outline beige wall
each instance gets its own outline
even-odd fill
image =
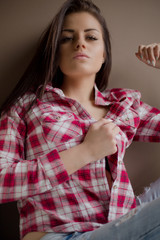
[[[146,66],[137,60],[134,54],[139,44],[143,43],[160,42],[160,33],[159,28],[160,16],[159,12],[160,6],[160,0],[120,0],[95,0],[94,2],[100,7],[108,23],[111,35],[113,54],[113,65],[109,87],[121,87],[137,89],[141,91],[143,100],[150,104],[160,108],[159,94],[160,84],[160,70],[156,70]],[[0,104],[5,99],[23,72],[32,56],[38,39],[41,33],[54,14],[60,6],[63,0],[16,0],[12,1],[8,0],[0,0],[0,28],[1,32],[0,43]],[[159,144],[138,143],[134,143],[127,151],[125,159],[126,164],[132,182],[136,192],[142,191],[142,187],[160,176]]]

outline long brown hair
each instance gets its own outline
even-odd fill
[[[100,91],[102,91],[106,89],[111,68],[111,48],[110,37],[108,29],[104,18],[101,14],[100,9],[90,0],[66,0],[47,28],[42,35],[36,52],[32,60],[26,70],[17,84],[7,99],[1,107],[1,111],[6,111],[22,96],[27,92],[31,91],[35,93],[37,98],[41,98],[48,83],[52,83],[53,87],[60,87],[62,83],[63,79],[63,74],[60,70],[58,64],[59,46],[61,33],[65,16],[66,16],[72,13],[85,11],[95,16],[101,25],[102,28],[106,54],[106,59],[96,77],[95,81],[97,86]]]

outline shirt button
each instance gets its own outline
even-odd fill
[[[128,116],[125,120],[128,121],[129,121],[129,120]]]
[[[71,106],[72,111],[76,113],[77,111],[74,105]]]
[[[119,164],[122,165],[124,163],[121,161],[119,161]]]
[[[113,189],[117,189],[118,188],[116,184],[115,186],[114,184]]]
[[[60,120],[61,117],[59,116],[54,117],[57,119],[55,120]]]

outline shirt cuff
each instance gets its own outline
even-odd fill
[[[61,184],[68,180],[69,180],[69,176],[60,157],[57,151],[58,150],[53,150],[44,156],[44,155],[41,157],[39,159],[42,165],[42,167],[44,170],[45,176],[46,174],[48,179],[49,178],[50,183],[54,188],[57,185]]]

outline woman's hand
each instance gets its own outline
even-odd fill
[[[140,45],[138,48],[138,52],[136,53],[135,54],[139,60],[150,66],[157,68],[160,68],[160,43],[152,43],[154,44],[144,45]]]
[[[113,154],[117,151],[117,147],[116,136],[119,132],[120,130],[120,128],[111,121],[112,120],[102,119],[92,124],[89,129],[86,135],[83,143],[87,146],[87,150],[91,153],[89,154],[92,155],[92,161],[94,161],[102,158],[109,155]]]
[[[59,154],[64,166],[67,171],[69,175],[73,173],[84,166],[88,164],[96,161],[106,156],[116,153],[117,149],[116,135],[120,132],[120,128],[114,124],[111,120],[103,119],[101,119],[91,125],[82,143],[61,152]]]

